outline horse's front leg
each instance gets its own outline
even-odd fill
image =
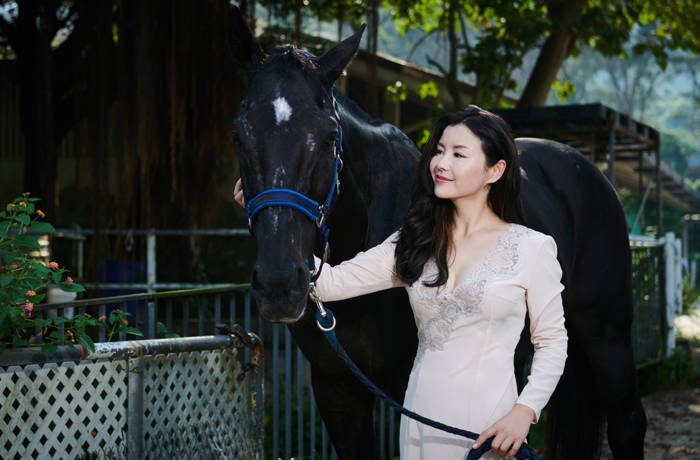
[[[328,375],[317,369],[312,369],[312,384],[317,405],[339,459],[343,460],[368,459],[376,459],[373,423],[373,415],[374,397],[363,386],[350,376],[346,375]]]

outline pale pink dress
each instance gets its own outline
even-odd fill
[[[450,425],[476,432],[483,431],[509,412],[516,402],[532,408],[538,417],[554,390],[564,368],[567,346],[561,294],[561,268],[556,258],[557,248],[551,237],[517,224],[512,224],[500,236],[496,247],[450,292],[445,287],[431,288],[424,286],[422,281],[433,280],[438,270],[433,260],[426,263],[421,279],[409,287],[401,283],[394,274],[395,233],[381,244],[334,267],[324,267],[316,288],[321,299],[327,301],[339,300],[393,287],[404,286],[407,290],[418,330],[418,348],[403,404],[415,412]],[[400,453],[403,460],[464,459],[473,441],[437,430],[402,416],[400,430]],[[535,350],[531,371],[523,391],[518,396],[513,363],[514,352],[527,314],[530,319],[530,331]],[[497,458],[489,453],[484,458]]]

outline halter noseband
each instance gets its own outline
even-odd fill
[[[316,272],[313,255],[308,258],[309,270],[313,273],[312,282],[316,280],[320,274],[322,266],[326,261],[328,256],[328,245],[330,229],[327,224],[327,217],[330,213],[340,192],[339,174],[343,165],[340,155],[342,151],[342,128],[340,124],[337,109],[337,102],[333,96],[333,107],[335,116],[338,123],[338,136],[336,140],[334,156],[335,157],[334,174],[329,193],[322,204],[294,190],[286,188],[275,188],[267,189],[255,196],[246,203],[245,210],[247,216],[249,229],[252,235],[254,218],[259,212],[268,207],[275,206],[289,207],[299,211],[316,224],[320,235],[320,248],[322,252],[321,265]]]

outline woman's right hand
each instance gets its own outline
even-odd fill
[[[245,202],[243,190],[243,185],[242,180],[240,177],[236,182],[234,188],[234,199],[241,207],[245,207]]]

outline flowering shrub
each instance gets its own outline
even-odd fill
[[[7,347],[18,347],[40,344],[45,354],[52,354],[59,345],[79,343],[94,351],[94,343],[86,331],[89,327],[105,328],[108,340],[119,334],[143,335],[137,328],[128,327],[127,312],[115,310],[105,317],[94,318],[87,314],[70,317],[62,316],[42,318],[35,318],[34,307],[45,299],[47,288],[50,283],[67,292],[84,292],[84,287],[74,281],[65,268],[55,261],[45,264],[31,254],[40,249],[36,234],[52,233],[56,229],[44,220],[46,214],[34,206],[40,199],[31,197],[26,193],[9,203],[0,214],[0,352]]]

